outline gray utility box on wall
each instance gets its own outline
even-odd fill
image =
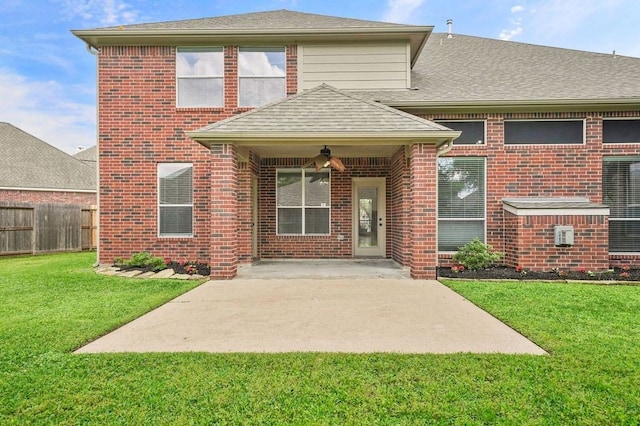
[[[574,246],[574,230],[573,226],[559,225],[554,226],[555,242],[555,246]]]

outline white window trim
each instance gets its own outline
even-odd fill
[[[582,118],[573,118],[551,119],[545,119],[542,118],[538,119],[507,119],[503,120],[503,146],[508,147],[553,147],[586,146],[586,119]],[[505,131],[504,127],[507,122],[559,122],[563,121],[582,121],[582,143],[566,143],[562,144],[548,143],[529,143],[525,144],[521,143],[507,143],[505,139]]]
[[[175,48],[175,105],[176,109],[185,109],[198,108],[215,109],[224,108],[225,102],[225,89],[224,82],[225,78],[224,73],[224,47],[218,46],[209,46],[205,47],[191,46],[180,46]],[[221,105],[217,106],[183,106],[178,104],[179,96],[179,79],[220,79],[222,82],[222,94]],[[223,71],[221,75],[213,74],[190,76],[179,76],[177,68],[177,59],[178,55],[181,50],[195,50],[203,52],[221,52],[223,63]]]
[[[484,165],[484,193],[483,218],[442,218],[442,220],[462,221],[477,220],[482,220],[484,224],[483,231],[484,238],[482,242],[486,244],[487,236],[487,157],[475,156],[456,156],[454,157],[440,157],[443,158],[479,158],[483,159]],[[439,238],[439,223],[440,219],[438,205],[439,200],[436,197],[436,249],[438,254],[450,255],[457,253],[457,251],[441,251],[437,250]],[[436,194],[438,193],[437,186],[439,180],[436,178]]]
[[[623,121],[621,120],[628,121],[640,121],[640,117],[608,117],[602,119],[602,136],[603,134],[602,144],[608,146],[614,146],[618,145],[627,146],[634,146],[640,144],[640,140],[633,142],[604,142],[604,122],[607,121]]]
[[[330,169],[324,168],[319,170],[319,172],[328,172],[329,178],[329,192],[328,196],[329,202],[327,206],[311,206],[307,207],[306,205],[294,206],[279,206],[277,198],[278,191],[277,182],[277,177],[280,172],[288,173],[295,172],[302,172],[302,177],[301,181],[302,189],[302,201],[306,200],[305,195],[305,177],[307,172],[316,172],[316,169],[276,169],[275,189],[276,199],[276,236],[331,236],[332,211],[331,202],[331,173]],[[302,212],[301,222],[302,220],[302,233],[280,233],[278,228],[279,218],[279,208],[300,208]],[[304,213],[306,208],[317,209],[329,209],[329,233],[306,233],[306,216]]]
[[[284,89],[282,95],[283,100],[287,95],[287,50],[286,46],[240,46],[237,51],[238,61],[239,62],[240,53],[243,48],[250,49],[257,49],[255,50],[263,49],[266,51],[278,49],[282,49],[284,56],[284,76],[262,75],[241,75],[239,65],[237,69],[237,96],[236,103],[239,108],[256,108],[256,105],[240,105],[240,80],[244,78],[249,79],[253,78],[258,79],[270,78],[273,79],[284,79]]]
[[[157,202],[157,211],[156,209],[157,216],[156,221],[157,237],[170,239],[173,238],[193,238],[193,231],[195,223],[195,215],[193,197],[193,177],[194,167],[193,163],[171,162],[161,162],[156,165],[157,188],[156,192]],[[192,201],[190,204],[160,204],[160,176],[159,169],[161,165],[189,165],[192,169],[192,183],[191,181]],[[180,234],[175,233],[173,234],[161,234],[160,229],[160,207],[178,207],[191,206],[192,218],[191,216],[192,229],[192,233]]]

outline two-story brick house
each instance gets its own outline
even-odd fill
[[[393,24],[283,11],[73,31],[96,54],[98,67],[100,264],[144,250],[160,256],[209,262],[212,278],[233,278],[239,265],[260,258],[347,258],[370,256],[391,258],[409,268],[415,278],[434,278],[437,265],[446,265],[456,248],[476,237],[506,253],[505,263],[534,269],[569,268],[605,269],[613,264],[640,260],[640,78],[640,59],[554,48],[451,34],[432,33],[433,27]]]

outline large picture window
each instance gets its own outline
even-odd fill
[[[603,143],[640,143],[640,119],[605,119],[603,122]]]
[[[546,144],[550,145],[559,144],[584,144],[584,120],[539,120],[513,121],[509,120],[504,122],[504,143],[513,145],[524,144]]]
[[[610,157],[604,158],[603,171],[603,203],[610,207],[609,226],[609,252],[627,252],[640,253],[640,157]]]
[[[163,163],[158,165],[158,207],[159,235],[164,236],[175,237],[192,236],[193,232],[193,187],[192,183],[193,165],[189,163]]]
[[[462,133],[458,138],[454,140],[454,145],[480,145],[485,144],[485,121],[459,121],[455,120],[453,121],[437,120],[436,122],[453,130],[461,131]]]
[[[286,96],[285,80],[286,76],[285,69],[285,48],[252,48],[243,47],[239,48],[238,64],[239,86],[239,107],[258,107],[283,98]]]
[[[277,174],[277,234],[284,234],[301,235],[316,234],[326,235],[330,233],[330,171],[296,170],[279,170]]]
[[[475,238],[485,241],[485,159],[476,157],[440,157],[438,161],[438,250],[444,252],[456,251],[461,247]]]
[[[176,56],[177,100],[177,107],[223,107],[223,86],[224,64],[222,48],[178,48]]]

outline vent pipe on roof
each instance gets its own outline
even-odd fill
[[[447,38],[451,38],[453,37],[452,32],[452,19],[448,19],[447,22]]]

